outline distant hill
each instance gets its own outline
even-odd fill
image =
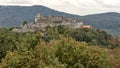
[[[104,30],[113,35],[120,35],[120,13],[112,12],[108,12],[110,13],[105,13],[99,14],[89,15],[81,17],[80,20],[84,21],[85,23],[91,25],[95,28],[96,28]]]
[[[34,20],[34,16],[38,13],[39,13],[43,16],[54,15],[54,16],[58,16],[73,17],[78,17],[80,16],[65,13],[63,12],[59,12],[52,9],[48,8],[44,6],[1,6],[0,9],[0,26],[18,26],[22,23],[21,22],[25,20],[29,22],[33,22]]]
[[[0,25],[1,27],[6,26],[18,26],[22,23],[21,22],[25,20],[29,22],[30,24],[30,22],[34,22],[34,16],[38,13],[39,13],[43,16],[53,15],[56,16],[62,16],[67,17],[74,18],[80,21],[82,21],[86,24],[91,25],[96,29],[100,29],[104,30],[113,35],[120,35],[120,13],[113,12],[98,14],[90,15],[82,16],[70,14],[62,12],[57,11],[44,6],[40,6],[36,5],[37,6],[0,6]]]

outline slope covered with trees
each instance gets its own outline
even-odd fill
[[[114,38],[106,33],[105,31],[89,29],[73,29],[69,28],[66,26],[59,26],[53,27],[47,26],[44,31],[27,32],[23,33],[17,33],[12,31],[13,28],[0,28],[0,68],[47,68],[45,67],[54,68],[97,68],[118,68],[120,67],[119,62],[120,64],[120,54],[119,56],[120,48],[119,50],[120,45],[120,41],[118,38]]]

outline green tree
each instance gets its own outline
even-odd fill
[[[2,63],[0,64],[0,68],[35,68],[36,64],[35,59],[35,57],[32,51],[24,51],[22,52],[16,51],[12,52],[8,52],[5,58],[3,60],[2,58]]]
[[[23,21],[22,23],[22,27],[23,26],[27,24],[27,21]]]
[[[109,63],[108,59],[109,57],[107,53],[107,50],[105,49],[94,46],[87,46],[87,44],[83,43],[77,42],[74,40],[67,38],[69,39],[63,39],[58,42],[57,47],[56,55],[58,58],[59,62],[64,63],[62,64],[67,64],[67,67],[70,68],[82,68],[80,67],[89,68],[95,68],[93,67],[98,68],[110,68],[110,67],[112,68],[110,64]]]

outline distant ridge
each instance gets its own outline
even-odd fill
[[[100,29],[104,30],[113,35],[120,35],[120,13],[112,12],[97,14],[82,16],[71,14],[63,12],[60,12],[49,8],[44,6],[39,5],[31,6],[2,6],[1,4],[0,9],[0,25],[1,27],[6,26],[18,26],[22,23],[21,22],[25,20],[29,22],[29,23],[34,21],[34,16],[38,13],[39,13],[43,16],[53,15],[54,16],[62,16],[67,17],[74,18],[78,20],[82,21],[86,24],[88,25],[92,25],[95,29]]]
[[[29,22],[34,21],[34,15],[35,17],[36,13],[40,13],[42,16],[46,16],[50,15],[59,16],[72,17],[74,17],[72,16],[77,17],[77,15],[68,14],[63,12],[59,12],[52,9],[48,8],[44,6],[29,6],[31,7],[25,6],[1,6],[0,11],[0,26],[19,26],[21,22],[25,20]]]

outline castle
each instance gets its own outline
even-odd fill
[[[69,27],[74,29],[79,28],[81,28],[83,26],[83,22],[78,22],[77,20],[70,18],[62,17],[54,16],[48,15],[50,16],[42,16],[38,13],[35,17],[35,19],[34,23],[27,24],[21,25],[21,29],[14,29],[13,31],[17,32],[21,32],[32,31],[44,29],[46,26],[52,26],[50,27],[54,26],[65,25]]]

